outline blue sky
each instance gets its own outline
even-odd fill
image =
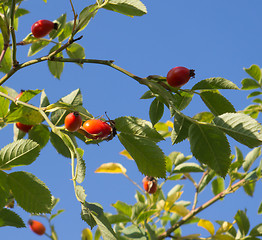
[[[261,17],[262,2],[258,0],[249,1],[245,0],[217,1],[201,0],[203,1],[187,0],[182,1],[172,0],[159,1],[143,0],[148,10],[148,14],[142,17],[129,17],[105,10],[101,10],[90,23],[88,27],[81,33],[83,37],[78,43],[85,47],[86,58],[115,60],[116,64],[141,77],[155,74],[165,76],[170,69],[176,66],[183,66],[195,69],[196,77],[187,84],[187,88],[192,87],[196,82],[209,77],[223,77],[232,81],[240,87],[241,80],[247,76],[243,68],[255,64],[262,66],[261,59],[262,46]],[[50,102],[54,102],[79,87],[82,92],[86,109],[95,116],[102,116],[106,110],[111,119],[123,116],[136,116],[149,121],[148,111],[151,101],[139,99],[147,89],[132,79],[115,70],[103,65],[87,64],[82,69],[75,64],[71,63],[66,64],[60,80],[56,79],[48,72],[47,63],[44,62],[19,71],[4,84],[19,91],[22,89],[45,89]],[[112,141],[103,143],[98,146],[80,146],[84,148],[87,167],[87,175],[83,185],[86,191],[88,201],[101,203],[105,211],[115,212],[110,205],[118,200],[125,201],[130,204],[135,202],[134,196],[136,189],[134,185],[121,175],[99,174],[93,172],[104,162],[119,162],[127,168],[127,174],[140,185],[143,177],[133,161],[127,160],[118,153],[124,149],[116,138]],[[63,213],[54,220],[59,239],[80,239],[81,230],[87,226],[80,218],[80,205],[74,197],[69,160],[58,154],[49,143],[42,151],[39,158],[30,166],[18,168],[33,173],[46,183],[54,196],[61,199],[56,209],[66,209]],[[261,222],[261,216],[257,215],[257,210],[262,197],[259,182],[255,197],[247,197],[242,189],[236,193],[217,203],[208,210],[200,214],[200,217],[211,220],[226,220],[232,222],[234,216],[238,209],[248,209],[247,213],[253,226]],[[62,13],[67,13],[67,19],[71,20],[73,16],[69,1],[59,0],[47,2],[28,0],[22,3],[21,7],[28,9],[31,13],[20,18],[19,27],[17,34],[18,41],[23,39],[31,30],[31,25],[39,19],[56,20]],[[18,229],[7,227],[0,230],[0,236],[4,239],[36,239],[35,235],[28,229]],[[233,104],[238,111],[252,102],[246,98],[249,92],[245,91],[224,91],[225,95]],[[172,147],[170,139],[160,144],[167,155],[173,151],[181,151],[186,155],[190,155],[190,147],[187,141]],[[191,116],[207,109],[196,96],[185,113]],[[12,125],[1,130],[0,147],[12,142]],[[182,200],[191,201],[195,190],[191,184],[185,184]],[[27,54],[28,46],[20,46],[18,50],[18,61],[22,62],[28,60]],[[206,232],[197,227],[185,226],[184,234],[201,232],[205,236]],[[92,1],[73,1],[77,13]],[[213,195],[208,191],[204,191],[200,198],[200,203],[207,200]],[[233,154],[235,144],[246,154],[250,150],[230,140]],[[29,214],[17,207],[17,212],[25,221],[29,218]],[[161,121],[171,120],[167,109]],[[164,188],[165,192],[171,189],[173,182]],[[48,52],[44,50],[35,55],[39,57]]]

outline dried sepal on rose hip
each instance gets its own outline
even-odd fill
[[[157,190],[157,180],[153,177],[148,176],[144,177],[142,181],[144,189],[144,190],[150,194],[154,194]]]
[[[58,28],[58,24],[48,20],[38,20],[38,21],[34,23],[31,27],[31,31],[35,38],[41,38],[45,36],[50,33],[53,29],[57,30]]]
[[[184,67],[178,66],[180,67],[175,67],[170,70],[167,75],[167,77],[166,79],[169,85],[176,88],[179,88],[186,84],[189,80],[190,78],[194,78],[195,76],[195,70]]]
[[[79,113],[75,111],[76,112],[69,113],[66,117],[64,122],[65,126],[66,129],[71,132],[75,132],[78,131],[82,124],[82,118]]]
[[[40,222],[35,220],[30,219],[28,222],[30,229],[35,233],[39,235],[43,235],[44,234],[46,230],[44,225]]]

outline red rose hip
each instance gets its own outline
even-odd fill
[[[45,36],[50,33],[53,29],[57,30],[58,26],[58,24],[48,20],[39,20],[32,25],[31,30],[31,31],[35,38],[41,38]]]
[[[195,76],[195,70],[184,67],[179,66],[179,67],[172,68],[168,73],[167,76],[167,81],[170,86],[174,87],[179,88],[186,84],[189,80],[191,78]]]
[[[93,137],[95,138],[93,139],[98,139],[106,137],[112,133],[112,127],[107,123],[99,119],[89,119],[91,120],[87,120],[83,125],[84,130],[90,134],[95,135],[97,135]]]
[[[143,182],[142,180],[143,184],[144,190],[150,194],[154,194],[157,190],[157,180],[153,177],[146,176],[145,178],[144,176]]]
[[[76,131],[81,127],[82,123],[82,119],[78,112],[73,112],[69,114],[68,114],[65,119],[64,124],[65,122],[65,128],[69,131],[74,132]]]
[[[31,218],[28,222],[30,229],[35,233],[39,235],[43,235],[44,234],[46,229],[45,230],[45,226],[40,222],[35,220],[31,220]]]
[[[33,125],[29,125],[23,124],[19,122],[17,122],[16,125],[17,128],[22,131],[27,133],[32,129]]]

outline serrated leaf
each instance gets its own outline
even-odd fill
[[[215,117],[213,121],[217,127],[233,138],[237,141],[251,148],[253,148],[261,145],[262,143],[262,129],[261,124],[259,124],[256,120],[245,114],[239,113],[225,113],[225,114]]]
[[[16,141],[5,146],[0,152],[0,169],[4,169],[17,166],[28,165],[35,161],[39,154],[40,150],[39,144],[31,140],[28,140],[23,139]]]
[[[40,102],[40,107],[39,105],[40,108],[47,107],[50,103],[46,94],[44,90],[43,90],[41,95]]]
[[[105,163],[100,166],[100,167],[95,170],[95,173],[105,173],[120,174],[118,173],[122,174],[125,174],[127,170],[119,163],[115,163],[111,162],[109,163]]]
[[[252,65],[248,68],[244,68],[245,71],[253,78],[257,81],[260,82],[261,80],[261,71],[259,66],[254,64]]]
[[[66,51],[69,57],[73,59],[84,59],[85,57],[85,49],[80,45],[76,43],[71,44],[68,48],[67,46]],[[77,63],[81,68],[82,66],[82,64],[78,63]]]
[[[93,226],[93,223],[97,224],[103,238],[104,239],[113,240],[117,240],[117,239],[116,235],[107,219],[104,214],[103,209],[100,205],[93,203],[89,203],[85,202],[85,204],[82,204],[82,218],[83,216],[87,214],[94,220],[90,222]],[[84,212],[86,214],[84,215],[83,214]]]
[[[58,24],[58,29],[53,29],[49,34],[50,39],[54,39],[55,38],[61,34],[64,28],[66,21],[67,14],[66,16],[66,14],[62,14],[59,18],[53,21],[53,22]]]
[[[51,199],[51,194],[49,190],[44,183],[31,173],[21,171],[19,172],[13,172],[8,175],[8,183],[14,195],[17,202],[22,208],[28,212],[37,214],[38,213],[49,213],[52,202]]]
[[[56,78],[60,79],[60,77],[63,71],[64,67],[64,62],[61,62],[49,60],[48,63],[48,67],[51,74]],[[52,47],[49,53],[49,54],[53,52],[59,48],[60,47],[62,46],[58,45],[54,45],[56,46]],[[63,53],[62,52],[58,52],[60,53],[56,54],[56,57],[61,58],[63,57]]]
[[[191,151],[196,158],[202,163],[206,164],[218,174],[223,177],[225,177],[228,171],[231,162],[230,155],[230,146],[226,137],[222,131],[217,128],[210,125],[198,124],[192,124],[189,129],[189,138],[191,149]]]
[[[156,144],[155,142],[143,137],[131,135],[123,133],[121,133],[117,136],[125,148],[130,154],[135,161],[137,165],[139,170],[144,174],[149,176],[158,177],[165,177],[166,173],[165,166],[165,156],[162,151]]]
[[[162,118],[164,111],[164,104],[161,102],[156,98],[155,98],[151,104],[150,107],[149,113],[150,119],[153,125],[154,125]]]
[[[122,133],[129,134],[135,136],[147,138],[156,142],[163,140],[163,138],[155,129],[149,121],[143,120],[135,117],[131,117],[127,116],[126,117],[122,117],[115,119],[115,126],[117,130],[118,131]]]
[[[71,158],[71,154],[70,151],[67,146],[61,138],[56,134],[52,132],[50,134],[50,141],[55,148],[57,152],[65,157],[70,158]],[[68,132],[67,131],[67,136],[71,138],[71,139],[75,145],[75,146],[77,145],[76,142],[74,135]]]
[[[64,103],[72,105],[72,107],[82,106],[83,101],[82,96],[80,89],[76,89],[69,94],[64,97],[63,97],[56,103]],[[67,114],[71,113],[70,112],[65,110],[60,109],[51,113],[51,120],[54,125],[59,126],[63,124],[64,124],[64,120]]]
[[[204,228],[205,229],[213,236],[215,232],[215,229],[213,224],[209,220],[201,219],[200,219],[197,225]]]
[[[111,205],[115,208],[116,208],[116,209],[118,212],[123,214],[126,215],[131,218],[132,214],[132,206],[131,206],[126,203],[121,201],[118,201],[114,204]]]
[[[195,172],[203,172],[204,170],[201,166],[195,163],[183,163],[179,165],[174,168],[173,172],[176,173],[180,173]]]
[[[28,53],[28,57],[32,56],[34,55],[45,47],[50,43],[48,40],[38,40],[37,42],[33,42],[29,49]]]
[[[104,7],[105,9],[113,11],[129,16],[141,16],[147,13],[147,10],[144,4],[139,0],[109,0],[107,4]]]
[[[250,90],[260,88],[260,84],[256,81],[252,79],[248,78],[246,78],[241,81],[242,87],[241,89],[244,90]]]
[[[0,119],[5,117],[7,113],[8,113],[10,100],[5,98],[1,96],[0,97]],[[8,94],[8,91],[4,88],[1,86],[0,87],[0,92],[7,94]]]
[[[14,212],[8,209],[1,209],[0,212],[0,227],[6,226],[10,226],[18,228],[26,227],[23,221],[20,217],[19,215],[18,215]]]
[[[197,83],[193,86],[192,90],[204,90],[221,89],[233,89],[238,90],[239,88],[232,82],[226,79],[219,77],[212,77],[214,78],[205,79]]]
[[[84,180],[86,172],[86,167],[84,159],[83,161],[84,150],[79,148],[76,148],[76,156],[77,160],[76,169],[76,180],[78,183],[82,183]]]
[[[241,210],[238,210],[238,211],[234,218],[235,218],[237,224],[242,235],[242,236],[246,236],[248,233],[250,227],[250,223],[248,217],[247,217],[245,212]]]
[[[85,203],[86,196],[87,196],[84,189],[81,185],[76,185],[75,189],[75,193],[77,197],[77,198],[81,203]]]
[[[216,195],[222,192],[225,188],[224,183],[224,179],[220,177],[217,178],[212,181],[212,191],[214,195]]]
[[[49,140],[50,134],[48,127],[42,124],[34,126],[29,132],[28,135],[29,139],[33,140],[34,141],[39,144],[40,148],[42,148],[47,144]]]
[[[171,135],[172,144],[176,144],[184,140],[188,137],[188,131],[191,124],[191,122],[186,118],[178,114],[175,114],[174,117],[174,126],[172,130]]]
[[[223,96],[220,93],[211,91],[204,91],[200,93],[201,98],[205,104],[215,116],[220,115],[227,112],[235,112],[235,109],[233,105]]]
[[[179,94],[171,95],[171,100],[174,105],[177,109],[181,111],[187,107],[190,103],[194,94],[193,94],[189,92],[180,92]],[[173,116],[175,112],[174,113],[171,109],[171,116]]]
[[[214,118],[214,115],[212,113],[208,112],[201,112],[197,114],[192,118],[200,122],[202,122],[211,123]]]
[[[243,165],[242,165],[245,172],[247,172],[251,167],[254,162],[261,154],[261,147],[257,147],[257,148],[252,149],[246,156],[244,160],[244,161]]]

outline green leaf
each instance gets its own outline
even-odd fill
[[[44,107],[48,107],[46,106],[50,105],[50,103],[44,90],[43,90],[41,95],[40,102],[40,106],[41,108]]]
[[[161,149],[157,146],[155,142],[150,139],[144,138],[144,137],[132,135],[124,133],[119,133],[118,137],[120,141],[132,157],[135,160],[139,170],[144,174],[149,176],[160,177],[165,177],[166,172],[165,167],[165,156]]]
[[[206,174],[204,173],[203,179],[200,184],[198,189],[199,193],[205,189],[205,188],[208,184],[215,176],[215,172],[212,170],[211,170]]]
[[[250,90],[258,88],[260,88],[260,84],[256,81],[252,79],[248,78],[246,78],[241,81],[242,87],[241,89],[244,90]]]
[[[76,89],[69,94],[59,100],[57,103],[64,103],[69,104],[73,107],[77,107],[82,105],[83,101],[82,96],[80,89]],[[71,112],[63,110],[61,109],[56,110],[58,111],[52,112],[51,116],[51,120],[54,125],[59,126],[63,124],[64,124],[64,120],[67,115],[68,114]]]
[[[56,212],[58,213],[53,214],[50,216],[50,220],[51,220],[59,215],[64,212],[64,209],[61,209]]]
[[[7,226],[12,226],[17,228],[21,228],[26,227],[22,219],[14,212],[8,209],[1,209],[0,212],[0,227]]]
[[[151,104],[150,107],[149,113],[150,119],[153,125],[154,125],[162,118],[164,111],[164,104],[161,102],[156,98],[155,98]]]
[[[193,96],[193,94],[188,92],[181,92],[178,94],[172,95],[172,99],[171,97],[172,102],[177,109],[181,111],[187,107],[191,101]],[[171,116],[175,115],[174,114],[174,112],[173,114],[171,110]]]
[[[143,203],[139,202],[135,203],[132,207],[132,214],[131,218],[133,221],[136,220],[139,215],[143,212],[144,212],[147,207],[147,205]]]
[[[34,55],[45,47],[50,43],[48,40],[39,40],[37,41],[32,43],[32,44],[29,49],[28,54],[29,57]]]
[[[67,46],[66,51],[69,57],[73,59],[84,59],[85,57],[85,49],[80,45],[76,43],[71,44],[68,48]],[[77,63],[81,68],[82,66],[82,64],[78,63]]]
[[[149,90],[145,92],[140,98],[141,99],[150,99],[155,97],[155,94],[151,91]]]
[[[158,142],[162,140],[163,140],[163,138],[155,129],[149,121],[143,120],[135,117],[131,117],[127,116],[126,117],[122,117],[115,119],[115,126],[117,130],[118,131],[122,133],[129,134],[133,136],[141,137],[146,138],[153,141]]]
[[[148,234],[149,232],[150,238],[152,240],[157,240],[157,236],[155,231],[151,225],[145,222],[145,226],[147,230]]]
[[[57,30],[55,29],[52,30],[49,34],[50,39],[53,39],[60,35],[63,31],[66,21],[66,14],[62,14],[59,18],[53,21],[53,22],[58,24],[58,28]]]
[[[242,237],[246,236],[248,233],[250,226],[249,220],[248,217],[247,217],[245,212],[241,210],[238,210],[238,211],[234,218],[235,219],[241,233]]]
[[[10,100],[5,98],[1,96],[0,97],[0,119],[5,117],[7,113],[8,113]],[[7,94],[8,94],[8,91],[4,88],[1,86],[0,87],[0,92]]]
[[[258,214],[262,214],[262,200],[258,209]]]
[[[243,187],[246,194],[252,197],[255,189],[256,183],[257,182],[250,182],[252,183],[245,184]]]
[[[204,91],[200,93],[201,98],[205,104],[215,116],[220,115],[227,112],[235,112],[235,109],[233,105],[224,97],[219,93],[218,92],[208,91]]]
[[[17,202],[22,208],[28,212],[36,214],[39,213],[49,213],[52,202],[51,199],[51,194],[49,190],[44,183],[31,173],[21,171],[19,172],[13,172],[8,175],[8,182]]]
[[[261,147],[259,147],[252,149],[246,156],[243,164],[243,168],[246,173],[251,167],[254,162],[261,154]]]
[[[5,169],[11,167],[26,165],[28,165],[35,161],[39,154],[40,150],[39,144],[31,140],[28,140],[23,139],[16,141],[5,146],[0,152],[0,167],[1,169]]]
[[[262,95],[262,92],[256,91],[255,91],[251,93],[246,97],[249,98],[257,96]]]
[[[71,158],[71,154],[70,151],[67,146],[61,138],[56,134],[52,132],[50,134],[50,141],[58,153],[64,156],[64,157]],[[72,133],[66,132],[66,133],[71,139],[75,145],[77,144],[74,135]]]
[[[216,195],[220,193],[225,189],[224,180],[223,178],[219,177],[218,177],[212,181],[212,191],[214,195]]]
[[[3,60],[1,61],[0,70],[0,71],[4,73],[8,73],[11,69],[12,67],[12,63],[11,50],[12,49],[8,48],[7,49],[4,56]],[[4,51],[3,50],[4,42],[2,34],[0,34],[0,52]]]
[[[192,90],[203,90],[222,89],[231,89],[238,90],[239,88],[232,82],[226,79],[219,77],[215,77],[213,78],[205,79],[197,83],[193,86]]]
[[[174,117],[174,126],[172,130],[171,135],[172,144],[176,144],[184,140],[188,137],[188,131],[191,124],[191,122],[186,118],[178,114],[175,114]]]
[[[262,236],[262,223],[261,223],[257,225],[250,231],[250,236]]]
[[[126,227],[122,232],[124,235],[125,236],[129,239],[133,239],[146,240],[148,239],[146,232],[141,228],[138,226],[133,225]]]
[[[113,11],[129,16],[141,16],[147,13],[147,10],[144,4],[139,0],[109,0],[107,4],[104,7],[105,9]]]
[[[132,214],[132,206],[129,205],[124,202],[120,201],[118,201],[114,204],[111,205],[115,208],[117,208],[115,209],[119,212],[117,213],[123,214],[131,218]]]
[[[82,183],[84,180],[86,172],[86,168],[85,161],[83,159],[84,150],[83,150],[79,148],[77,148],[76,151],[77,162],[76,169],[76,180],[78,183]]]
[[[214,126],[201,124],[192,124],[189,129],[189,138],[191,149],[191,151],[196,158],[202,163],[206,164],[218,174],[223,177],[225,177],[228,171],[231,162],[230,155],[230,147],[227,139],[223,132]]]
[[[81,185],[76,185],[75,189],[75,193],[77,197],[81,203],[85,203],[86,196],[87,196],[84,189]]]
[[[137,218],[137,223],[140,223],[145,221],[153,215],[158,212],[160,212],[160,210],[154,209],[150,210],[147,210],[140,213]]]
[[[49,140],[50,134],[48,127],[42,124],[34,126],[29,132],[28,135],[29,139],[33,140],[34,141],[39,144],[40,148],[42,148],[47,144]]]
[[[67,22],[64,27],[62,32],[59,36],[58,38],[59,42],[62,42],[63,41],[71,35],[73,29],[74,23],[73,19],[72,21]]]
[[[208,112],[201,112],[197,114],[192,118],[200,122],[211,123],[214,118],[214,115],[212,113]]]
[[[114,214],[116,215],[107,214],[107,218],[110,223],[110,224],[123,223],[131,222],[130,216],[129,218],[128,216],[121,214]]]
[[[92,18],[95,16],[99,8],[97,4],[93,4],[93,5],[88,6],[81,11],[79,15],[79,20],[77,25],[76,26],[74,33],[75,33],[82,30],[87,26],[91,19]]]
[[[261,80],[261,71],[258,65],[252,65],[248,68],[244,68],[245,71],[253,78],[257,81],[260,82]]]
[[[105,216],[103,210],[103,208],[99,205],[95,203],[90,203],[84,202],[86,203],[82,204],[82,211],[81,216],[82,214],[82,219],[86,221],[86,219],[88,220],[87,223],[91,226],[91,229],[94,224],[97,224],[103,238],[103,239],[112,240],[117,240],[117,239],[116,235],[111,226],[108,220]],[[89,222],[92,224],[90,225]],[[91,220],[91,222],[90,222],[89,220]]]
[[[21,122],[21,123],[29,125],[34,125],[39,124],[43,121],[43,117],[40,112],[31,108],[21,105],[19,105],[13,112],[9,112],[6,117],[6,122],[9,123]]]
[[[8,43],[10,38],[10,33],[8,23],[9,22],[5,20],[8,20],[3,16],[5,15],[0,15],[0,29],[2,34],[0,42],[1,43],[0,46],[4,46],[4,43]]]
[[[10,194],[10,190],[9,186],[7,182],[7,174],[4,172],[0,170],[0,208],[3,208],[6,204],[8,201],[9,196]]]
[[[261,124],[256,121],[256,120],[245,114],[239,113],[225,113],[225,114],[215,117],[213,121],[216,126],[237,141],[251,148],[253,148],[261,145],[262,143],[262,129]]]
[[[52,75],[56,78],[60,79],[60,77],[63,71],[64,67],[64,62],[58,62],[50,60],[49,59],[48,64],[49,70]],[[54,45],[56,46],[52,47],[49,53],[49,54],[53,52],[59,48],[60,47],[62,46],[58,45]],[[61,58],[63,58],[63,54],[62,52],[58,52],[60,53],[56,54],[56,57]]]
[[[202,167],[195,163],[183,163],[181,164],[180,164],[174,168],[173,172],[176,173],[180,173],[195,172],[202,172],[205,170]]]

